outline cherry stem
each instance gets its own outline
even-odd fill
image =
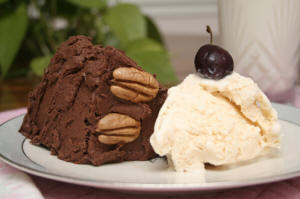
[[[210,35],[210,44],[214,43],[213,42],[213,36],[212,31],[209,25],[207,25],[206,28],[207,33],[211,34]]]

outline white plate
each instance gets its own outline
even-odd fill
[[[32,145],[18,131],[24,116],[17,117],[3,124],[0,128],[0,159],[1,159],[12,166],[29,173],[43,177],[60,181],[103,188],[126,191],[143,192],[167,192],[167,193],[199,191],[208,191],[234,188],[273,182],[300,176],[300,158],[299,154],[300,148],[300,109],[284,105],[274,104],[274,107],[277,109],[282,127],[281,131],[284,135],[282,141],[282,147],[280,151],[276,151],[268,156],[241,164],[216,168],[212,167],[207,169],[204,176],[200,173],[177,173],[172,170],[167,169],[167,165],[165,159],[159,158],[149,161],[140,161],[109,164],[97,167],[89,165],[80,165],[62,161],[51,155],[49,151],[41,147]]]

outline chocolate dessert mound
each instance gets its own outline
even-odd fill
[[[144,71],[121,51],[114,48],[91,44],[91,38],[83,36],[73,36],[61,45],[52,59],[39,85],[29,94],[28,105],[28,111],[21,126],[20,131],[24,136],[30,139],[33,144],[44,146],[50,150],[52,154],[63,160],[76,163],[99,165],[107,163],[138,160],[147,160],[156,156],[149,142],[149,138],[153,132],[155,120],[167,94],[167,89],[161,87],[154,76]]]

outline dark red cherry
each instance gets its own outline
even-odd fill
[[[199,49],[195,57],[194,63],[196,68],[197,72],[199,72],[202,77],[212,79],[217,79],[215,80],[221,79],[227,75],[232,73],[233,69],[233,60],[231,56],[227,51],[220,47],[215,45],[212,45],[213,41],[213,34],[211,28],[207,24],[206,28],[206,32],[210,34],[210,44],[205,45],[199,48]]]
[[[217,79],[215,80],[221,79],[226,76],[232,73],[234,64],[231,56],[227,51],[220,47],[215,45],[209,44],[208,44],[199,48],[194,61],[195,67],[202,77],[212,79]]]

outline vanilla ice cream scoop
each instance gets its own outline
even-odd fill
[[[167,156],[169,164],[174,167],[176,171],[189,171],[203,169],[206,162],[215,165],[220,165],[234,163],[246,160],[252,159],[263,154],[270,148],[279,148],[280,144],[280,138],[279,134],[280,128],[277,117],[277,113],[272,107],[268,99],[255,83],[250,79],[233,72],[233,73],[220,80],[214,80],[201,78],[198,74],[192,74],[186,77],[182,83],[169,89],[167,98],[159,113],[150,142],[155,152],[161,156]]]

